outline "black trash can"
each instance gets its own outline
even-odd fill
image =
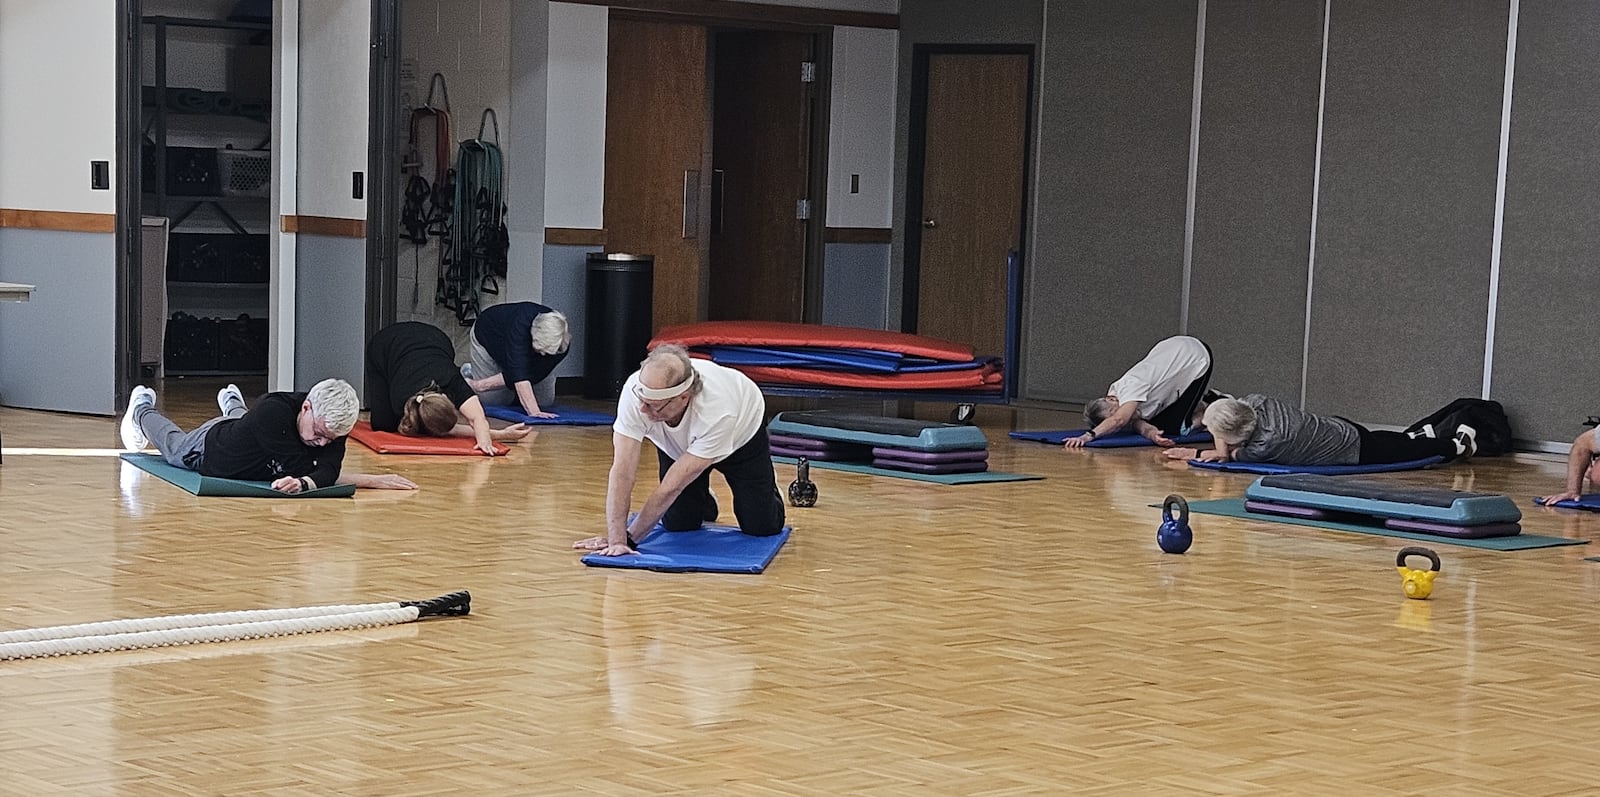
[[[605,399],[618,397],[625,380],[634,372],[645,355],[653,328],[653,255],[593,252],[587,255],[584,378],[585,398]]]

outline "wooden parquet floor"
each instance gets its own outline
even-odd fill
[[[0,794],[35,795],[632,795],[1591,794],[1600,789],[1600,637],[1598,545],[1499,553],[1438,545],[1445,569],[1432,602],[1406,601],[1392,563],[1401,540],[1197,515],[1195,548],[1185,557],[1159,553],[1154,504],[1171,491],[1195,498],[1240,495],[1250,477],[1188,470],[1147,450],[1073,452],[1006,439],[1007,429],[1069,426],[1067,413],[985,411],[995,468],[1047,474],[1047,481],[950,487],[817,470],[820,505],[791,512],[794,537],[764,576],[677,575],[585,569],[567,546],[599,530],[610,451],[609,429],[546,428],[499,460],[377,456],[352,443],[347,468],[405,473],[422,487],[417,493],[363,492],[351,501],[197,498],[118,463],[114,421],[0,408],[0,629],[179,613],[421,598],[467,587],[475,595],[473,615],[368,631],[0,664]],[[1557,487],[1564,465],[1553,457],[1516,457],[1391,478],[1528,496]],[[1527,532],[1593,539],[1600,517],[1525,506]],[[215,385],[173,388],[162,402],[187,424],[209,415]],[[638,497],[655,482],[649,456]]]

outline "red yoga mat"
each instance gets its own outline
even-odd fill
[[[367,421],[358,421],[349,436],[379,454],[409,454],[483,456],[482,452],[477,449],[475,440],[471,438],[447,437],[415,437],[373,430]],[[509,450],[504,444],[494,443],[497,455],[506,454]]]

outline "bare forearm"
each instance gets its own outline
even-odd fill
[[[531,415],[538,413],[541,409],[535,396],[532,383],[527,381],[520,381],[515,383],[514,388],[521,404],[527,414]]]
[[[626,545],[627,535],[627,516],[631,501],[631,494],[636,474],[631,471],[625,472],[618,465],[614,465],[609,473],[606,513],[607,541],[614,545]]]
[[[1586,473],[1593,460],[1593,451],[1589,446],[1579,445],[1574,445],[1569,456],[1568,471],[1566,485],[1567,492],[1581,495]]]
[[[1125,402],[1118,405],[1116,410],[1093,429],[1096,438],[1114,434],[1127,427],[1137,416],[1138,402]]]

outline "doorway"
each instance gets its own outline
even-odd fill
[[[1008,295],[1015,289],[1008,277],[1008,253],[1023,249],[1028,165],[1028,121],[1031,116],[1033,51],[1027,46],[962,47],[918,46],[914,51],[906,229],[903,330],[972,345],[980,355],[1001,354],[1019,330],[1007,326]]]

